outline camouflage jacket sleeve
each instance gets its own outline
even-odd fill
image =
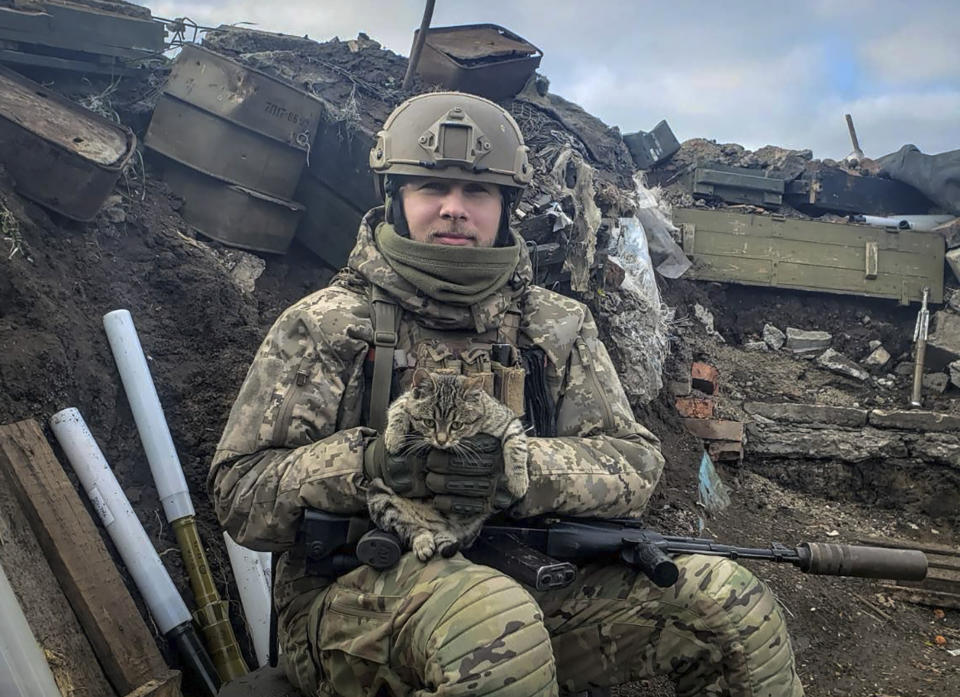
[[[315,507],[331,513],[350,514],[365,509],[362,470],[363,443],[374,432],[359,426],[363,360],[368,345],[352,331],[354,316],[349,307],[353,300],[345,290],[328,288],[293,305],[278,319],[262,343],[236,399],[214,457],[208,479],[208,487],[219,521],[238,542],[253,549],[280,550],[293,545],[304,507]]]
[[[529,456],[530,486],[526,497],[512,508],[511,514],[519,518],[549,513],[589,517],[637,516],[643,511],[659,479],[663,465],[658,438],[636,421],[605,346],[599,339],[596,325],[589,311],[583,307],[583,320],[563,372],[557,407],[557,438],[530,438]]]

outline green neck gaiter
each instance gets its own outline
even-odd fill
[[[517,267],[520,251],[516,244],[506,247],[463,247],[417,242],[398,235],[392,225],[384,222],[377,226],[375,236],[377,246],[394,270],[403,278],[428,296],[438,301],[455,305],[470,306],[482,300],[498,290],[505,284]]]

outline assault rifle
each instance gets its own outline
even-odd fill
[[[803,543],[792,549],[775,542],[766,548],[739,547],[717,543],[714,539],[664,535],[643,527],[641,522],[633,519],[605,520],[552,518],[530,524],[485,526],[478,538],[463,554],[472,561],[498,569],[518,581],[539,590],[566,587],[576,578],[576,564],[603,559],[617,559],[641,571],[660,587],[671,587],[678,579],[678,567],[669,557],[680,554],[695,554],[788,563],[810,574],[918,581],[926,577],[927,561],[924,552],[830,543]],[[369,523],[308,510],[304,528],[309,562],[327,565],[327,574],[338,575],[363,563],[379,569],[391,568],[404,552],[396,535],[371,528]]]

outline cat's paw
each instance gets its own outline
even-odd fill
[[[402,448],[404,444],[404,436],[402,432],[394,430],[388,428],[384,434],[383,441],[384,447],[387,453],[393,454],[399,452]]]
[[[411,547],[414,552],[420,561],[428,561],[433,555],[437,548],[433,534],[429,532],[423,531],[413,537]]]
[[[445,558],[450,558],[459,551],[461,545],[459,540],[451,534],[446,532],[442,532],[434,535],[434,541],[441,556]]]
[[[504,445],[504,470],[506,487],[512,496],[520,500],[525,496],[529,487],[528,456],[526,439],[522,436],[518,437],[515,436],[507,440]]]

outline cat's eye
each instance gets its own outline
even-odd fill
[[[423,419],[423,423],[429,428],[434,428],[436,424],[434,420],[432,419]]]
[[[463,425],[461,422],[457,421],[453,421],[451,425],[453,429],[458,429]]]

